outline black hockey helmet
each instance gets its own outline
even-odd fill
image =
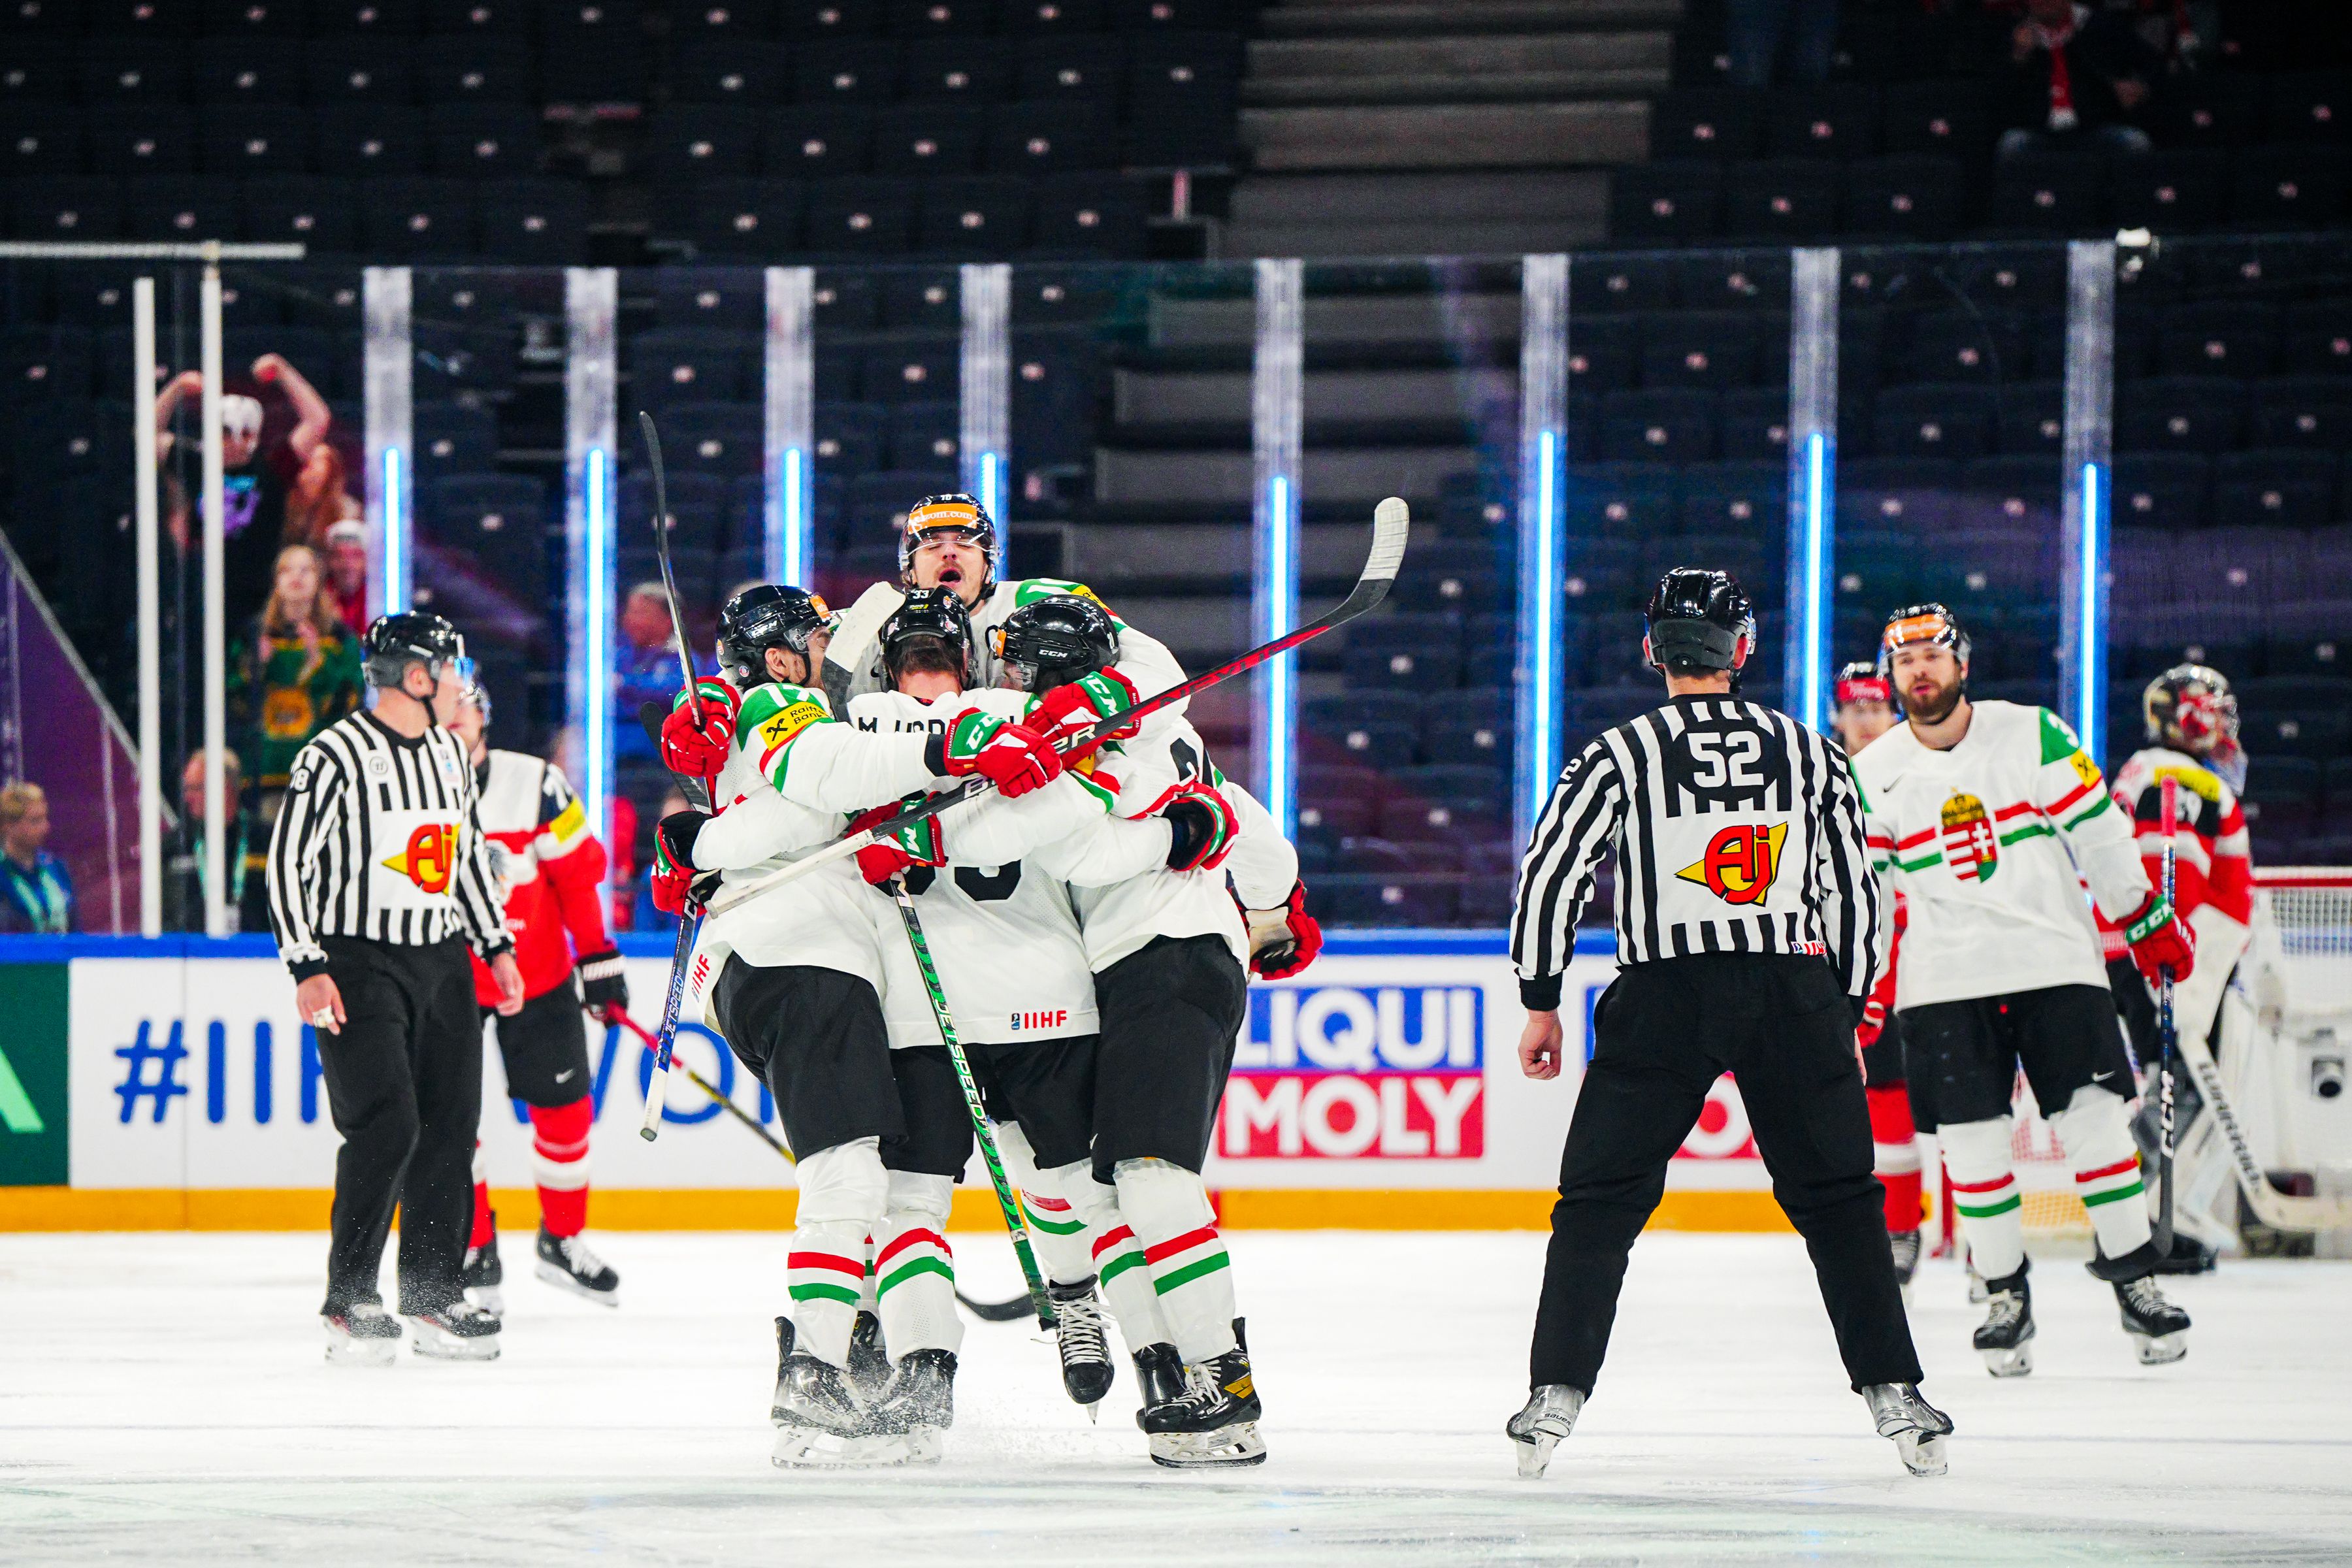
[[[1048,596],[1020,606],[988,634],[990,648],[1022,690],[1042,694],[1115,663],[1120,655],[1118,626],[1103,605],[1092,598],[1072,595]]]
[[[744,689],[771,681],[764,650],[778,647],[806,657],[814,633],[833,630],[838,619],[820,596],[793,586],[758,583],[737,593],[721,610],[717,626],[718,654],[721,670]]]
[[[1738,671],[1755,649],[1756,627],[1751,604],[1729,572],[1683,566],[1662,574],[1646,607],[1645,658],[1654,668],[1682,666],[1711,670]]]
[[[1000,560],[1000,545],[995,522],[976,497],[961,492],[947,492],[923,497],[908,510],[903,521],[898,548],[901,585],[912,587],[913,555],[925,540],[935,535],[954,535],[980,547],[984,553],[986,576],[979,590],[984,595],[995,581]]]
[[[2152,680],[2144,692],[2142,705],[2147,740],[2201,759],[2234,743],[2239,732],[2240,718],[2237,700],[2227,679],[2213,668],[2186,662],[2167,670]]]
[[[362,639],[362,666],[369,684],[381,688],[398,688],[407,668],[421,663],[437,678],[442,664],[466,659],[464,638],[446,617],[428,612],[404,611],[380,616],[368,626]]]
[[[1883,631],[1877,666],[1880,674],[1891,674],[1891,655],[1896,647],[1915,643],[1936,643],[1950,647],[1956,659],[1964,666],[1970,660],[1971,640],[1951,610],[1940,602],[1927,602],[1902,607],[1890,616]]]
[[[919,654],[936,649],[929,657],[946,661],[927,667],[950,668],[961,680],[968,680],[971,665],[971,630],[969,610],[954,590],[947,588],[908,589],[902,603],[882,624],[878,635],[885,671],[893,685]]]
[[[1855,701],[1875,700],[1892,706],[1895,701],[1891,681],[1874,661],[1855,660],[1843,664],[1837,672],[1832,685],[1832,710],[1842,709]]]

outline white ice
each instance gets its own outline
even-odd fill
[[[527,1247],[510,1241],[507,1348],[496,1364],[329,1368],[317,1323],[323,1236],[0,1236],[0,1563],[570,1563],[582,1557],[661,1564],[1095,1563],[2347,1563],[2352,1548],[2352,1264],[2236,1261],[2173,1292],[2197,1316],[2188,1361],[2160,1369],[2136,1363],[2105,1289],[2055,1258],[2037,1270],[2038,1365],[2029,1379],[1993,1383],[1967,1343],[1976,1320],[1956,1265],[1927,1266],[1912,1312],[1932,1398],[1957,1419],[1948,1479],[1908,1478],[1843,1384],[1801,1247],[1793,1237],[1650,1236],[1638,1245],[1601,1386],[1542,1482],[1517,1481],[1500,1424],[1520,1403],[1541,1236],[1235,1233],[1229,1237],[1267,1411],[1269,1464],[1213,1478],[1157,1470],[1144,1459],[1125,1371],[1095,1427],[1061,1394],[1053,1352],[1027,1323],[970,1329],[949,1459],[936,1470],[842,1476],[773,1469],[767,1419],[784,1247],[770,1235],[614,1235],[598,1240],[625,1279],[617,1312],[562,1296],[530,1278]],[[1015,1281],[1001,1235],[956,1237],[968,1289],[1010,1295]]]

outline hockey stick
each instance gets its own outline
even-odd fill
[[[2159,964],[2158,1005],[2160,1108],[2158,1156],[2160,1192],[2153,1241],[2158,1257],[2170,1256],[2174,1238],[2176,1126],[2176,1063],[2179,1054],[2175,1013],[2175,977],[2171,964]],[[2168,775],[2160,780],[2159,832],[2162,838],[2161,890],[2167,908],[2171,910],[2176,883],[2176,834],[2178,823],[2178,779]]]
[[[672,1070],[682,1072],[690,1082],[790,1164],[798,1164],[787,1144],[688,1064],[674,1058]],[[967,1296],[959,1289],[956,1293],[958,1303],[983,1321],[1011,1321],[1025,1314],[1030,1305],[1026,1294],[1001,1301],[984,1301]],[[656,1037],[625,1011],[613,1008],[612,1015],[650,1051],[656,1046]]]
[[[2205,1041],[2192,1033],[2178,1042],[2179,1052],[2229,1145],[2239,1184],[2257,1218],[2274,1230],[2315,1231],[2352,1223],[2352,1199],[2300,1195],[2282,1193],[2273,1186],[2255,1156],[2228,1099],[2218,1068]]]
[[[1025,1280],[1040,1329],[1054,1331],[1057,1321],[1029,1237],[1021,1207],[1011,1189],[970,1064],[958,1037],[919,916],[902,877],[893,877],[887,889],[899,913],[942,1040],[956,1072],[979,1146]]]
[[[648,1142],[657,1139],[676,1031],[681,1012],[688,963],[704,915],[699,910],[681,913],[664,1009],[655,1047],[654,1070],[647,1088],[641,1136]],[[684,697],[698,727],[701,714],[669,548],[665,470],[657,431],[650,413],[640,410],[639,420],[646,444],[655,495],[654,531],[662,582],[668,603],[678,651]]]
[[[1409,534],[1410,518],[1405,501],[1393,496],[1381,502],[1374,512],[1372,542],[1364,568],[1348,597],[1325,616],[1081,731],[1063,751],[1064,755],[1081,754],[1108,733],[1241,674],[1370,612],[1384,599],[1397,574]],[[758,895],[888,838],[897,830],[945,811],[991,787],[986,780],[974,776],[864,831],[847,836],[750,882],[728,889],[707,907],[709,915],[723,914]]]

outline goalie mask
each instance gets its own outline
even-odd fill
[[[838,620],[821,597],[793,586],[761,584],[741,590],[722,607],[716,632],[720,669],[740,688],[746,690],[772,680],[764,654],[769,647],[781,647],[808,658],[813,637],[820,631],[831,633]]]
[[[899,539],[898,559],[901,585],[914,588],[913,564],[916,553],[926,542],[940,538],[974,546],[983,552],[983,576],[974,597],[984,596],[995,582],[1000,560],[1000,542],[994,521],[977,499],[961,491],[926,496],[908,510]]]
[[[1055,595],[1022,605],[989,634],[990,648],[1008,674],[1014,689],[1041,695],[1117,662],[1120,652],[1118,627],[1106,609],[1095,600],[1071,595]]]
[[[969,611],[954,590],[943,588],[909,588],[902,604],[884,621],[878,635],[885,671],[894,689],[905,673],[929,670],[954,675],[960,685],[968,683],[971,635]]]
[[[2201,759],[2235,750],[2240,721],[2237,702],[2227,678],[2210,667],[2184,663],[2168,669],[2150,682],[2142,698],[2147,740]]]

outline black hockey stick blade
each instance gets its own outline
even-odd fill
[[[680,660],[683,689],[694,701],[695,682],[691,664],[690,649],[682,616],[682,609],[673,569],[668,535],[670,518],[667,504],[665,467],[657,430],[650,412],[641,410],[638,416],[646,445],[655,496],[653,524],[658,565],[670,612]]]
[[[992,1302],[975,1300],[958,1289],[955,1297],[961,1307],[982,1321],[997,1322],[1016,1321],[1030,1315],[1032,1310],[1030,1299],[1025,1293],[1004,1300]]]

